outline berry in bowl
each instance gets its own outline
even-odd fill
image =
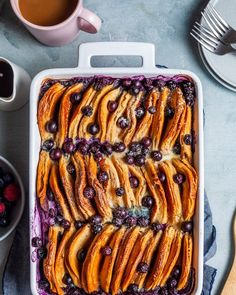
[[[19,175],[15,169],[7,160],[0,156],[0,241],[4,240],[14,230],[21,218],[23,211],[25,202],[25,198],[23,185]]]

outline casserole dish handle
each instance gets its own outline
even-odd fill
[[[91,58],[94,56],[138,56],[142,58],[142,64],[141,68],[149,70],[155,68],[155,48],[154,44],[150,43],[134,42],[92,42],[90,43],[84,43],[79,46],[79,58],[78,67],[81,69],[85,69],[92,68],[91,63]]]

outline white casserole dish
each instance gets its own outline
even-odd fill
[[[37,109],[40,89],[42,81],[48,78],[57,79],[66,79],[78,76],[83,77],[97,75],[106,75],[114,77],[134,76],[141,75],[148,77],[160,75],[166,76],[183,75],[190,77],[193,81],[195,85],[197,98],[194,107],[194,123],[193,127],[195,132],[197,141],[194,156],[194,164],[199,176],[199,185],[195,216],[194,217],[194,249],[193,266],[196,272],[196,277],[195,288],[193,294],[200,295],[202,290],[203,278],[203,250],[204,228],[204,167],[203,144],[203,99],[201,82],[197,76],[189,71],[174,69],[160,69],[155,66],[155,45],[146,43],[120,42],[102,42],[100,43],[88,43],[80,45],[79,50],[79,62],[78,67],[66,69],[53,69],[42,71],[34,78],[31,86],[30,101],[30,187],[30,240],[39,233],[39,228],[34,224],[36,203],[36,191],[35,186],[36,176],[40,147],[40,139],[37,122]],[[91,67],[91,56],[109,56],[113,55],[138,56],[142,57],[143,63],[141,67],[137,68],[95,68]],[[38,294],[36,281],[37,277],[36,264],[32,259],[35,255],[35,250],[30,244],[31,262],[31,288],[34,295]]]

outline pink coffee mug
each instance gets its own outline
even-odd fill
[[[51,46],[58,46],[67,44],[74,40],[78,35],[80,30],[90,33],[97,33],[101,26],[101,19],[95,14],[87,9],[83,7],[83,1],[79,0],[77,6],[71,16],[61,23],[56,25],[50,26],[42,26],[36,25],[26,20],[22,15],[20,11],[19,6],[18,0],[11,0],[11,5],[14,11],[17,16],[25,26],[32,34],[32,35],[42,43]]]

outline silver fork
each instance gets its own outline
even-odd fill
[[[225,21],[211,4],[208,4],[204,11],[205,12],[201,12],[202,15],[207,24],[216,38],[220,39],[223,43],[227,44],[236,43],[236,31]]]
[[[208,29],[203,26],[197,22],[196,22],[194,26],[194,27],[190,33],[190,35],[198,41],[203,47],[212,52],[219,55],[223,55],[230,52],[236,52],[236,49],[231,46],[232,45],[227,45],[225,44]]]

